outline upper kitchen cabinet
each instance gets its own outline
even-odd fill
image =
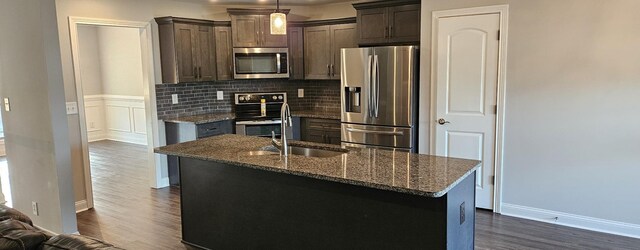
[[[214,32],[215,34],[216,44],[215,49],[216,47],[217,80],[229,80],[233,79],[233,63],[232,52],[233,48],[232,44],[231,23],[229,22],[215,22]]]
[[[228,13],[231,15],[232,41],[233,47],[238,48],[269,48],[273,47],[278,48],[286,48],[288,44],[288,37],[285,35],[270,35],[270,14],[276,10],[266,9],[227,9]],[[288,14],[289,10],[281,9],[282,13]]]
[[[421,9],[419,0],[397,0],[393,1],[381,1],[360,3],[352,4],[357,11],[358,39],[358,44],[362,46],[373,45],[389,45],[412,44],[419,44],[420,40],[420,13]]]
[[[302,23],[294,23],[296,24],[290,22],[287,30],[289,50],[290,79],[295,80],[300,80],[304,79],[304,31]]]
[[[343,48],[353,48],[357,47],[356,32],[356,26],[354,18],[345,18],[345,19],[314,21],[305,22],[304,35],[304,59],[305,79],[340,79],[340,50]]]
[[[179,83],[192,82],[215,81],[217,76],[214,26],[214,22],[210,21],[171,17],[164,17],[154,19],[158,22],[162,76],[163,83]]]

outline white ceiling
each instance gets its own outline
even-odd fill
[[[271,6],[276,4],[276,0],[174,0],[177,1],[189,2],[204,3],[208,3],[218,5],[252,5]],[[319,5],[332,3],[347,2],[354,2],[354,0],[281,0],[280,3],[282,5],[297,5],[302,6]]]

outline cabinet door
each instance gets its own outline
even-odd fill
[[[304,35],[302,27],[288,27],[289,45],[289,66],[290,79],[299,80],[304,79],[304,63],[303,59],[304,49]]]
[[[232,23],[232,27],[233,47],[260,47],[260,32],[261,20],[260,15],[231,15]]]
[[[388,8],[390,34],[389,39],[389,43],[419,43],[420,39],[420,19],[421,15],[420,13],[421,9],[420,4],[415,4],[409,5],[391,7]]]
[[[197,63],[196,54],[197,26],[189,24],[175,23],[174,27],[175,33],[175,47],[177,60],[178,82],[196,82],[196,67]]]
[[[216,48],[217,80],[231,80],[233,77],[232,48],[231,27],[218,26],[214,28],[215,34],[216,44]]]
[[[346,48],[354,48],[358,47],[356,39],[356,24],[342,24],[338,25],[332,25],[331,28],[331,79],[340,79],[341,61],[341,49]]]
[[[304,28],[304,57],[305,79],[330,79],[329,71],[331,62],[331,45],[330,26],[317,26],[313,27],[308,27]]]
[[[287,35],[271,35],[270,28],[270,16],[266,15],[268,16],[261,16],[262,21],[261,32],[262,42],[261,46],[264,47],[269,47],[286,48],[288,44],[288,42]]]
[[[197,72],[198,76],[197,81],[212,81],[216,80],[217,71],[216,68],[215,45],[214,31],[212,26],[199,25],[197,28],[197,54],[198,64],[196,64],[197,68]]]
[[[382,44],[387,42],[388,38],[388,27],[387,8],[378,8],[374,9],[366,9],[357,11],[358,36],[358,44],[362,45],[377,44]]]

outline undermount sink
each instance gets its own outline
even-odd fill
[[[327,158],[330,157],[339,156],[347,152],[319,149],[311,148],[295,146],[289,146],[289,153],[295,155],[299,155],[307,157]],[[271,146],[267,146],[257,151],[251,151],[247,154],[251,156],[274,155],[278,155],[280,151],[275,147]]]

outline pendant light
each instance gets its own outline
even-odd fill
[[[270,15],[270,31],[271,35],[286,35],[287,27],[286,14],[282,13],[279,12],[279,0],[275,0],[277,1],[277,7],[275,12],[271,14]]]

